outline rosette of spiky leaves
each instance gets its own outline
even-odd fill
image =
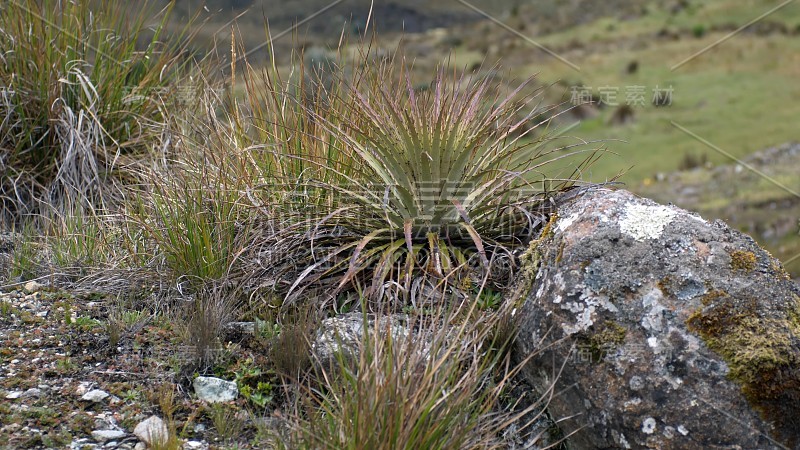
[[[488,79],[439,72],[428,90],[418,91],[412,87],[410,76],[401,62],[390,58],[374,69],[367,69],[357,81],[350,84],[340,107],[326,110],[324,115],[308,110],[310,118],[336,137],[330,144],[341,147],[338,152],[358,161],[358,170],[349,173],[345,183],[333,184],[318,180],[314,181],[336,196],[326,210],[316,211],[317,222],[310,221],[306,236],[320,252],[308,254],[309,264],[292,285],[290,294],[335,277],[336,291],[352,284],[364,285],[370,294],[382,293],[387,283],[392,283],[402,295],[411,295],[412,281],[422,276],[446,283],[468,279],[477,273],[489,278],[496,255],[508,263],[511,250],[525,241],[535,226],[537,205],[550,194],[569,188],[575,181],[575,173],[561,180],[547,172],[552,162],[572,156],[577,152],[560,150],[558,156],[542,145],[548,137],[532,138],[528,122],[543,111],[535,106],[541,90],[533,87],[530,80],[506,95],[500,95]],[[465,268],[470,276],[458,275]],[[518,131],[527,124],[527,132]],[[530,113],[519,115],[529,107]]]

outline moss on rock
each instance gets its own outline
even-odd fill
[[[729,253],[731,260],[731,269],[736,270],[751,271],[755,269],[757,264],[757,259],[755,254],[751,251],[739,250],[734,250]]]
[[[559,218],[558,213],[552,213],[549,220],[544,226],[538,238],[531,240],[526,250],[520,257],[520,261],[522,269],[517,286],[512,292],[511,299],[524,299],[529,293],[544,256],[542,249],[545,242],[549,242],[554,235],[554,226]]]
[[[710,349],[721,356],[729,367],[729,378],[740,386],[749,403],[765,418],[785,430],[796,414],[800,399],[800,372],[796,371],[800,365],[797,348],[800,344],[800,299],[795,295],[794,302],[783,313],[777,312],[771,318],[760,314],[758,299],[747,299],[735,298],[719,290],[707,293],[701,300],[703,306],[690,315],[686,322],[688,329],[698,334]]]
[[[627,332],[626,328],[610,320],[607,320],[601,324],[593,326],[594,330],[590,330],[578,336],[578,341],[579,351],[589,351],[593,362],[597,362],[601,361],[612,351],[624,343]]]

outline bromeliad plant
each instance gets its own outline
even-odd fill
[[[335,99],[334,106],[320,109],[303,108],[304,119],[323,131],[325,145],[345,164],[331,165],[327,159],[294,154],[316,173],[335,173],[336,177],[309,178],[302,185],[327,192],[326,202],[314,202],[305,223],[285,246],[293,262],[307,261],[287,292],[290,300],[310,286],[322,286],[334,293],[352,286],[362,286],[370,298],[408,298],[426,285],[445,283],[467,289],[477,281],[499,276],[496,266],[513,262],[512,250],[525,243],[543,218],[537,211],[545,199],[574,185],[578,171],[563,179],[553,176],[552,163],[586,150],[556,152],[545,149],[546,137],[533,138],[529,121],[543,111],[532,107],[541,92],[528,81],[507,95],[500,96],[487,79],[438,73],[430,88],[421,92],[413,88],[408,71],[400,60],[391,57],[375,67],[364,66],[352,79],[339,81],[340,90],[326,95]],[[293,250],[299,238],[310,241],[311,252],[304,248]],[[583,164],[590,164],[597,155],[591,152]]]

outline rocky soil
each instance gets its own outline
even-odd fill
[[[183,343],[181,333],[166,316],[131,313],[112,319],[115,300],[99,295],[75,295],[30,282],[24,286],[0,292],[0,448],[142,449],[149,433],[140,430],[148,425],[155,430],[172,428],[181,443],[175,448],[192,449],[227,448],[232,445],[242,448],[260,448],[259,421],[278,412],[260,410],[242,396],[225,404],[233,410],[242,411],[241,415],[222,415],[225,423],[240,431],[234,435],[220,435],[214,423],[220,416],[208,403],[201,400],[190,383],[191,374],[179,375],[193,356]],[[259,344],[251,338],[239,336],[225,346],[224,363],[215,369],[222,379],[233,380],[262,357],[253,349]],[[140,424],[155,415],[156,419]]]

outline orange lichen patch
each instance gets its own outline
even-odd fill
[[[708,257],[711,253],[710,251],[710,247],[705,243],[698,240],[694,240],[694,245],[697,251],[696,253],[698,257],[704,258]]]
[[[736,270],[752,271],[756,268],[757,260],[756,256],[753,252],[741,250],[734,250],[729,253],[731,258],[731,269]]]

